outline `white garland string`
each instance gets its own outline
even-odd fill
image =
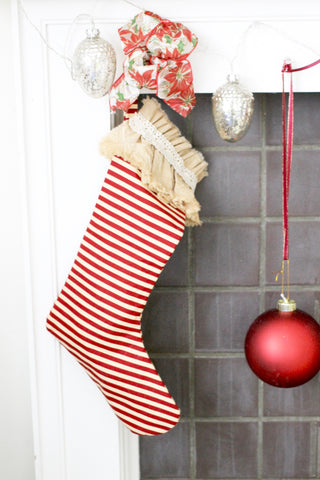
[[[144,11],[147,9],[142,6],[137,4],[136,4],[133,2],[129,0],[121,0],[124,2],[130,5],[135,7],[136,8],[142,10],[140,11]]]
[[[63,60],[67,66],[68,69],[71,73],[72,65],[72,61],[70,58],[59,52],[48,43],[48,42],[39,28],[33,22],[30,18],[22,2],[22,0],[18,0],[18,4],[19,8],[25,17],[29,24],[33,27],[49,50],[50,50]]]
[[[255,22],[251,23],[243,33],[236,47],[234,56],[230,59],[224,54],[222,54],[216,50],[199,44],[197,50],[205,53],[221,57],[229,64],[230,73],[234,73],[234,66],[240,56],[248,37],[253,30],[259,27],[271,30],[276,33],[281,37],[313,53],[319,58],[320,54],[316,49],[304,43],[297,40],[273,25],[267,24],[256,20]],[[79,19],[84,17],[89,18],[92,24],[94,24],[93,15],[89,14],[80,14],[75,17],[70,26],[65,44],[64,53],[61,53],[51,46],[37,25],[32,21],[25,8],[22,0],[18,0],[18,5],[21,11],[28,22],[35,30],[45,45],[50,50],[63,60],[70,73],[72,74],[72,60],[67,54],[67,50],[70,44],[71,35],[71,31]],[[146,11],[144,7],[130,0],[121,0],[121,1],[142,11]],[[96,0],[91,10],[92,12],[102,0]]]
[[[239,42],[236,48],[236,52],[230,62],[230,67],[231,73],[234,73],[234,65],[241,53],[249,35],[253,30],[260,27],[271,30],[276,33],[281,37],[307,50],[308,50],[314,54],[319,58],[320,57],[320,53],[313,48],[306,44],[295,39],[275,26],[260,21],[256,21],[251,23],[243,33]]]

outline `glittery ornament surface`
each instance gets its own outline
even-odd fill
[[[87,38],[80,43],[76,49],[73,56],[73,64],[72,73],[73,79],[77,81],[85,92],[89,95],[95,98],[99,98],[107,94],[113,82],[116,68],[116,57],[115,52],[111,44],[100,37],[99,30],[91,26],[87,31]]]
[[[228,82],[218,89],[212,98],[212,112],[214,124],[220,137],[224,140],[231,142],[235,142],[241,139],[246,133],[251,123],[254,107],[254,98],[252,93],[240,85],[237,78],[229,76],[228,78]]]

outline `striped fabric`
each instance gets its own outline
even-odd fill
[[[138,108],[138,99],[136,99],[130,106],[127,111],[123,113],[123,119],[124,121],[130,119],[136,112],[137,114]]]
[[[47,319],[47,328],[75,357],[98,386],[117,415],[132,432],[141,435],[157,435],[168,431],[178,422],[180,412],[149,358],[143,344],[141,329],[141,315],[149,295],[159,275],[181,238],[184,230],[185,216],[182,212],[163,203],[143,186],[136,169],[119,157],[114,157],[109,168],[90,222],[69,276]]]

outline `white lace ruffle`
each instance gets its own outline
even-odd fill
[[[130,128],[143,137],[148,142],[154,146],[166,159],[174,168],[184,181],[191,189],[194,192],[198,180],[196,176],[192,171],[185,167],[183,159],[177,152],[174,147],[160,131],[142,115],[138,112],[133,115],[129,120],[129,124]]]

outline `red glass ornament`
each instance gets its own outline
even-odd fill
[[[304,384],[316,375],[320,368],[320,326],[310,315],[300,310],[282,311],[278,308],[267,311],[258,316],[249,329],[245,341],[245,353],[248,364],[255,374],[263,381],[273,386],[285,388],[298,386]],[[279,300],[278,305],[283,302]]]

